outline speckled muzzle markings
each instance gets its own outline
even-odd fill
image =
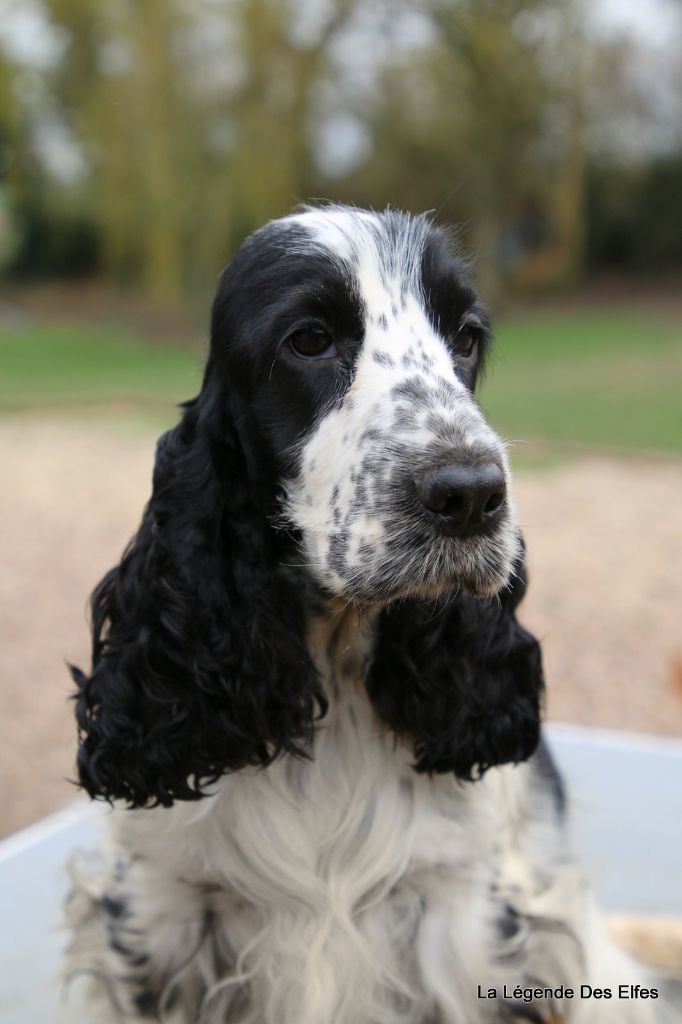
[[[422,272],[422,253],[428,238],[426,221],[414,220],[387,230],[385,219],[342,213],[330,225],[328,216],[317,225],[314,213],[300,216],[317,244],[331,254],[360,298],[364,315],[364,334],[351,381],[341,401],[319,421],[302,446],[299,475],[288,486],[288,513],[302,532],[307,558],[320,583],[333,594],[371,600],[418,592],[434,595],[454,585],[480,596],[496,592],[505,584],[518,549],[513,507],[508,493],[509,467],[504,444],[486,422],[467,384],[457,374],[447,340],[439,333]],[[493,529],[475,537],[444,536],[417,496],[414,482],[425,472],[454,463],[498,465],[507,486],[507,496]]]

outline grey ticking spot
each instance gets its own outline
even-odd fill
[[[398,318],[398,308],[397,303],[393,302],[391,307],[391,311],[394,318]]]
[[[392,475],[390,468],[394,463],[391,457],[379,451],[365,456],[362,461],[361,466],[362,472],[371,478],[386,470],[386,478],[384,482],[390,485]]]
[[[391,394],[396,401],[404,399],[410,404],[411,408],[418,409],[432,409],[434,402],[434,396],[432,390],[421,377],[415,375],[406,379],[393,387]]]
[[[128,917],[128,909],[126,900],[106,895],[101,898],[100,903],[101,908],[110,918],[117,919]]]
[[[433,357],[425,350],[423,339],[416,337],[417,358],[421,361],[422,369],[427,371],[434,365],[435,361]]]
[[[355,502],[360,508],[364,510],[367,504],[367,491],[366,486],[363,480],[360,480],[357,484],[355,491]]]
[[[308,494],[306,497],[306,505],[310,507],[311,506],[313,505],[313,500],[312,495]]]
[[[130,954],[127,958],[127,963],[134,968],[138,968],[146,966],[149,962],[151,958],[146,954]]]
[[[341,575],[345,571],[347,564],[347,554],[349,543],[349,532],[346,528],[338,532],[331,535],[329,543],[328,554],[328,565],[335,571]]]
[[[115,862],[113,877],[115,882],[120,882],[124,879],[126,872],[126,860],[122,857],[118,857]]]
[[[501,915],[497,921],[497,930],[501,939],[508,940],[517,935],[522,925],[522,920],[517,910],[509,904],[506,904]]]
[[[117,933],[108,928],[108,942],[109,948],[123,958],[130,967],[141,967],[146,965],[149,961],[150,957],[146,954],[137,952],[122,942]]]
[[[382,441],[382,434],[379,429],[370,427],[365,430],[361,435],[359,439],[359,444],[362,445],[369,441]]]
[[[413,406],[409,406],[401,405],[396,408],[393,423],[393,431],[409,429],[407,430],[416,430],[418,427],[418,413]]]
[[[373,360],[378,364],[387,368],[395,368],[395,363],[392,357],[387,352],[381,351],[375,351],[373,354]]]
[[[358,553],[361,561],[366,564],[371,561],[374,555],[374,550],[372,546],[369,542],[365,541],[360,545]]]
[[[452,424],[443,415],[432,412],[426,417],[424,425],[428,431],[439,436],[446,436],[449,438],[452,434],[454,429]]]
[[[333,489],[331,499],[332,505],[336,503],[338,499],[340,491],[339,485],[337,483]]]
[[[158,1001],[156,994],[151,991],[145,989],[140,992],[134,997],[135,1007],[139,1016],[146,1018],[156,1018],[157,1014]]]
[[[461,393],[455,388],[451,382],[441,375],[436,375],[434,378],[434,383],[438,389],[438,397],[450,401],[455,401],[463,397],[463,393]]]
[[[411,370],[420,370],[423,368],[421,363],[411,355],[404,353],[401,358],[401,364],[404,369]]]
[[[388,321],[384,312],[377,318],[377,325],[384,331],[388,331]]]

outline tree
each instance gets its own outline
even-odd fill
[[[580,263],[584,140],[580,70],[582,46],[578,5],[564,6],[557,0],[424,0],[419,9],[433,29],[430,43],[397,53],[385,68],[376,104],[364,113],[375,141],[371,159],[344,182],[346,194],[357,189],[378,203],[382,194],[413,209],[433,207],[468,227],[481,287],[494,300],[520,263],[525,263],[529,229],[554,234],[553,276],[568,277]]]
[[[117,0],[105,6],[95,0],[47,0],[49,12],[68,40],[67,57],[54,76],[53,87],[89,160],[91,203],[103,237],[105,263],[118,277],[139,278],[146,289],[164,297],[199,279],[211,279],[237,240],[268,218],[281,214],[308,191],[311,174],[310,109],[328,45],[352,9],[350,2],[337,4],[314,38],[297,43],[291,38],[295,7],[283,0],[228,0],[220,6],[177,0],[146,0],[143,5]]]

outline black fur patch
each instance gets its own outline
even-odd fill
[[[539,644],[516,620],[514,612],[525,591],[525,572],[517,565],[510,588],[502,592],[499,598],[483,600],[454,595],[443,603],[409,600],[384,608],[379,621],[378,634],[367,680],[367,691],[380,717],[398,734],[413,739],[416,771],[430,773],[450,772],[467,781],[479,778],[490,766],[524,761],[536,750],[540,735],[540,702],[544,686]]]

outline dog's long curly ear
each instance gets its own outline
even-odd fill
[[[93,594],[93,667],[90,676],[73,667],[80,741],[78,768],[80,782],[91,796],[124,799],[132,806],[169,805],[176,799],[197,799],[222,773],[249,765],[267,765],[282,752],[303,755],[317,716],[326,710],[316,674],[304,643],[301,605],[291,585],[278,573],[277,536],[267,521],[258,482],[250,470],[236,419],[209,365],[201,396],[186,406],[182,422],[158,441],[152,496],[140,528],[118,567],[107,574]]]
[[[540,703],[544,686],[539,643],[516,621],[515,610],[526,590],[527,581],[524,564],[519,563],[509,586],[498,597],[482,600],[456,595],[444,602],[407,601],[383,610],[366,689],[380,717],[399,735],[412,740],[417,772],[453,772],[462,779],[478,778],[491,766],[526,760],[538,746],[540,729]]]

